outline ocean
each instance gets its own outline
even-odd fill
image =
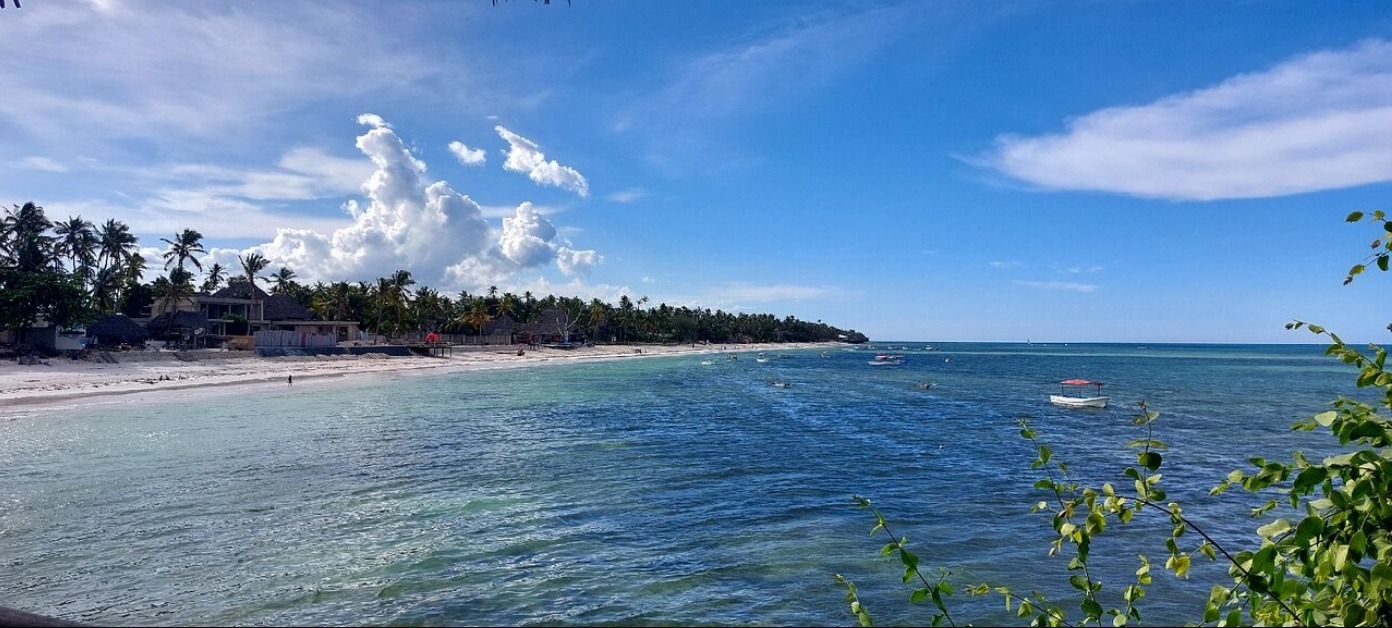
[[[1268,498],[1236,490],[1211,498],[1207,490],[1253,454],[1286,461],[1297,447],[1315,455],[1335,451],[1326,433],[1291,433],[1290,424],[1324,410],[1339,394],[1360,399],[1353,369],[1323,355],[1323,346],[933,343],[881,343],[875,348],[786,351],[763,346],[772,361],[758,363],[754,354],[658,357],[506,370],[401,375],[281,386],[233,387],[70,408],[0,407],[0,605],[99,625],[856,625],[834,575],[852,579],[878,625],[924,625],[932,605],[912,606],[896,559],[878,555],[888,536],[869,536],[875,518],[853,504],[852,495],[868,497],[921,559],[925,574],[946,566],[960,585],[985,581],[1070,599],[1065,558],[1049,558],[1049,515],[1028,512],[1046,494],[1032,487],[1034,448],[1019,436],[1018,420],[1025,417],[1079,481],[1131,486],[1120,472],[1135,459],[1125,442],[1145,436],[1131,421],[1138,400],[1161,414],[1154,437],[1168,442],[1162,487],[1213,535],[1231,546],[1249,546],[1257,524],[1246,511]],[[1109,530],[1093,547],[1093,565],[1112,601],[1131,580],[1140,553],[1149,556],[1157,576],[1142,606],[1145,625],[1172,625],[1199,620],[1210,584],[1227,582],[1224,567],[1199,565],[1189,582],[1160,573],[1168,521],[1155,516]],[[1101,410],[1055,408],[1047,399],[1069,377],[1103,381],[1112,405]],[[951,597],[957,623],[1017,623],[998,596],[975,598]],[[908,359],[900,366],[870,366],[867,359],[885,348]]]

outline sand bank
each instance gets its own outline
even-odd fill
[[[551,363],[622,359],[690,354],[775,352],[841,346],[835,343],[788,343],[771,345],[604,345],[566,350],[549,348],[528,349],[520,357],[512,346],[455,346],[449,358],[389,357],[378,355],[261,358],[247,352],[208,351],[172,352],[135,352],[114,354],[118,363],[102,363],[58,358],[48,360],[46,364],[21,366],[9,361],[0,361],[0,408],[52,404],[101,399],[113,395],[182,390],[201,387],[286,382],[292,376],[295,382],[311,382],[319,378],[385,373],[401,373],[427,370],[476,370],[525,367]]]

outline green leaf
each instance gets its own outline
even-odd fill
[[[1100,618],[1103,614],[1103,610],[1100,604],[1096,601],[1092,599],[1084,599],[1081,604],[1081,608],[1087,618],[1095,620]]]
[[[1292,490],[1298,492],[1308,492],[1325,480],[1328,475],[1328,468],[1317,466],[1311,466],[1302,471],[1295,479],[1292,486]]]
[[[1359,529],[1349,540],[1349,550],[1359,558],[1366,554],[1367,546],[1367,537],[1363,530]]]
[[[1299,523],[1296,529],[1296,538],[1297,542],[1303,545],[1308,544],[1323,532],[1325,526],[1324,521],[1320,516],[1308,516]]]
[[[1160,454],[1152,451],[1148,451],[1138,455],[1138,463],[1153,471],[1157,470],[1161,466],[1162,458]]]
[[[1251,570],[1260,573],[1271,573],[1274,567],[1274,561],[1277,548],[1273,545],[1264,545],[1252,558],[1252,565]]]
[[[1385,563],[1380,562],[1373,566],[1370,575],[1369,587],[1376,591],[1386,591],[1392,587],[1392,567]]]
[[[1266,525],[1262,526],[1257,529],[1257,533],[1263,538],[1269,539],[1289,531],[1292,527],[1290,522],[1284,518],[1280,518]]]
[[[1357,222],[1361,220],[1364,215],[1362,211],[1355,211],[1346,216],[1346,222]]]
[[[911,603],[916,604],[921,602],[929,597],[929,592],[927,588],[919,588],[913,592],[910,599]]]

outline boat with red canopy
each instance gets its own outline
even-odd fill
[[[1061,382],[1061,392],[1057,395],[1050,395],[1050,400],[1053,404],[1066,407],[1076,407],[1105,408],[1110,397],[1100,395],[1100,388],[1104,383],[1080,379],[1069,379]],[[1085,389],[1088,385],[1095,387],[1095,394],[1090,396],[1086,394]],[[1073,387],[1073,393],[1069,393],[1069,386]]]

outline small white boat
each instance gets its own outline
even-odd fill
[[[761,363],[768,363],[771,359],[766,354],[760,353],[756,358],[756,362]]]
[[[1100,388],[1104,383],[1080,379],[1071,379],[1060,382],[1062,387],[1060,395],[1050,395],[1050,400],[1053,404],[1066,407],[1105,408],[1110,397],[1100,395]],[[1082,391],[1085,386],[1094,386],[1096,394],[1089,396],[1082,392],[1067,393],[1069,385],[1075,387],[1074,391]]]
[[[890,365],[898,365],[903,364],[905,358],[903,355],[891,354],[884,354],[883,353],[875,356],[872,360],[868,361],[868,364],[877,366]]]

